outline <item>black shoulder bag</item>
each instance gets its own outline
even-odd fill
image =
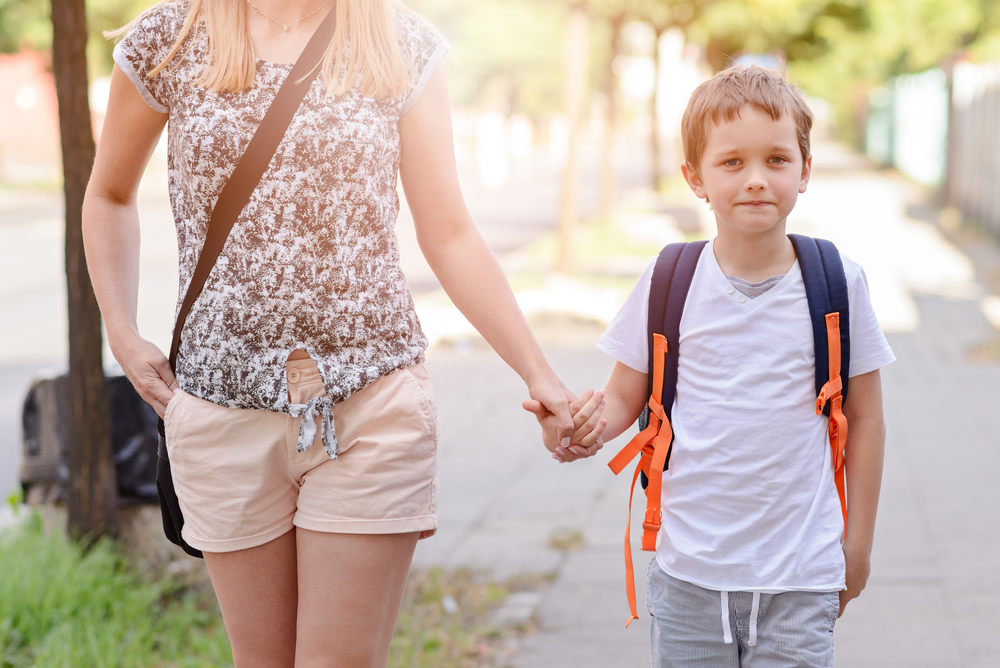
[[[276,95],[218,199],[209,220],[205,242],[175,324],[169,357],[170,368],[174,371],[182,332],[188,313],[203,287],[228,237],[233,225],[258,184],[290,122],[320,70],[320,61],[332,38],[336,26],[335,11],[330,11],[316,30]],[[189,545],[181,536],[184,520],[173,485],[167,449],[163,419],[158,422],[159,437],[156,482],[165,535],[169,541],[179,546],[189,555],[202,558],[202,552]]]

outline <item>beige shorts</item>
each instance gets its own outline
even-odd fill
[[[375,381],[333,408],[339,456],[332,461],[321,443],[318,416],[316,441],[304,454],[296,451],[300,419],[276,412],[226,408],[182,392],[172,398],[165,411],[166,438],[175,489],[185,521],[183,537],[192,546],[206,552],[229,552],[263,545],[296,527],[328,533],[377,534],[420,532],[421,539],[436,533],[437,459],[438,427],[432,387],[422,363]],[[313,360],[304,359],[287,361],[290,402],[299,404],[326,393]]]

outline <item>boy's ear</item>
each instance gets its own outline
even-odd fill
[[[689,186],[696,196],[702,199],[707,199],[707,194],[703,183],[699,175],[695,169],[689,162],[685,161],[681,166],[681,170],[684,177]]]
[[[811,155],[804,161],[798,192],[800,193],[805,193],[811,173],[812,156]]]

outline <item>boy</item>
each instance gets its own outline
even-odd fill
[[[833,666],[833,625],[847,603],[867,584],[885,437],[879,368],[895,360],[872,311],[862,267],[843,257],[850,304],[850,392],[842,406],[849,425],[846,450],[848,488],[846,529],[834,481],[826,417],[816,414],[814,339],[804,285],[794,248],[785,233],[786,219],[811,176],[809,137],[813,117],[800,93],[774,72],[754,67],[728,69],[694,90],[683,118],[684,176],[694,193],[712,204],[719,235],[702,250],[687,297],[680,328],[677,390],[672,412],[673,450],[662,483],[662,524],[647,579],[653,666],[678,666]],[[618,361],[603,392],[579,398],[573,449],[616,437],[633,424],[648,400],[647,313],[652,263],[597,345]],[[553,420],[535,410],[556,456],[574,459],[573,451],[556,445]]]

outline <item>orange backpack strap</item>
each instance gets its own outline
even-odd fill
[[[638,619],[633,564],[630,537],[631,511],[634,488],[641,472],[647,476],[649,483],[646,489],[647,505],[643,522],[642,551],[652,551],[656,550],[656,539],[661,523],[661,499],[662,475],[673,436],[671,427],[661,402],[661,395],[664,362],[668,349],[668,342],[662,334],[654,334],[653,393],[649,400],[650,418],[648,426],[631,440],[608,464],[614,475],[619,474],[637,455],[641,456],[634,473],[630,493],[628,518],[624,542],[624,552],[626,568],[626,592],[631,614],[626,624]]]
[[[842,411],[843,398],[842,394],[843,382],[840,375],[841,367],[841,352],[840,317],[838,312],[826,314],[829,366],[829,381],[823,385],[816,402],[816,415],[822,414],[827,403],[831,403],[828,430],[831,448],[835,482],[840,501],[846,527],[847,510],[845,468],[845,451],[848,429],[847,421]]]

